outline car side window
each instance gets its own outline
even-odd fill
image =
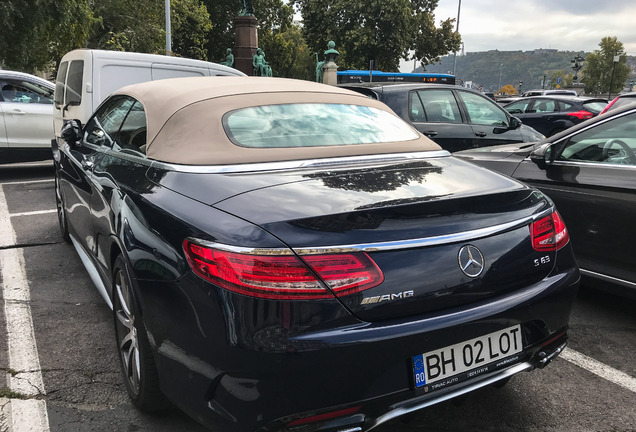
[[[461,123],[462,120],[458,104],[451,90],[442,90],[435,89],[433,90],[419,90],[411,93],[411,114],[413,117],[413,121],[420,122],[447,123]]]
[[[478,125],[507,126],[508,124],[508,118],[504,110],[499,107],[492,101],[480,95],[464,91],[460,91],[459,93],[466,107],[468,114],[470,123]]]
[[[505,106],[504,109],[510,113],[513,114],[520,114],[525,113],[531,101],[532,100],[522,100],[520,101],[514,102]]]
[[[1,82],[1,89],[2,97],[5,102],[18,103],[53,104],[53,91],[50,89],[38,83],[18,79],[14,80],[8,79]]]
[[[553,112],[558,111],[557,102],[553,100],[547,99],[536,99],[532,108],[532,112],[539,113]]]
[[[106,101],[97,111],[87,123],[84,129],[84,139],[87,143],[104,146],[112,147],[116,136],[129,111],[135,100],[129,97],[123,96],[115,96]]]
[[[556,160],[561,161],[587,162],[607,164],[636,165],[636,112],[605,122],[571,137],[557,154]]]
[[[136,100],[128,112],[118,133],[116,142],[118,147],[121,149],[130,149],[145,154],[146,144],[146,118],[144,109],[141,103]]]

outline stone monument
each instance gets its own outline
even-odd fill
[[[328,49],[324,52],[325,58],[325,63],[323,66],[323,83],[331,85],[337,85],[337,66],[335,62],[336,57],[339,56],[339,52],[335,48],[335,42],[331,40],[328,44]]]
[[[239,0],[242,9],[238,16],[234,19],[235,29],[235,52],[234,67],[248,75],[252,75],[253,71],[252,61],[258,47],[257,20],[253,13],[252,3],[251,0]]]

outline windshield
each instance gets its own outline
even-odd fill
[[[235,144],[246,147],[268,148],[313,147],[407,141],[417,139],[418,135],[410,126],[396,116],[386,111],[367,106],[340,104],[303,103],[259,106],[240,109],[226,114],[223,124],[227,135]]]

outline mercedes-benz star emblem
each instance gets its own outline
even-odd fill
[[[465,245],[460,250],[458,256],[459,267],[465,275],[474,278],[478,276],[482,273],[485,266],[485,260],[480,250],[476,247],[472,245]]]

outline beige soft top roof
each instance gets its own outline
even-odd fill
[[[248,148],[235,145],[227,136],[222,124],[223,114],[236,109],[255,106],[292,103],[336,103],[369,106],[392,112],[386,105],[358,93],[336,87],[307,81],[278,78],[250,77],[195,77],[160,80],[126,86],[113,93],[132,96],[141,102],[146,113],[147,123],[147,140],[146,153],[150,158],[166,162],[193,165],[219,165],[319,158],[418,151],[439,150],[439,146],[421,135],[416,140],[390,143],[288,148]]]

